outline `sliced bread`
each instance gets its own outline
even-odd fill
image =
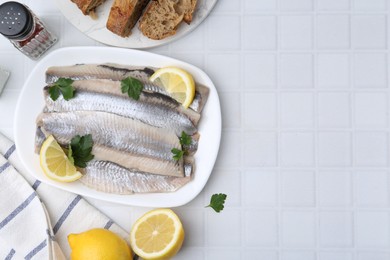
[[[111,8],[106,27],[109,30],[118,35],[122,37],[126,37],[130,35],[132,29],[138,20],[141,15],[143,10],[146,6],[150,0],[115,0]]]
[[[177,5],[178,1],[172,0],[152,0],[150,4],[147,7],[139,22],[139,28],[143,34],[149,38],[156,40],[160,40],[175,34],[178,26],[183,19],[184,13],[179,14],[177,11]]]
[[[176,6],[176,9],[177,13],[182,14],[184,14],[183,20],[188,24],[190,24],[192,20],[192,15],[196,7],[197,1],[198,0],[179,0],[179,1]]]
[[[94,16],[94,12],[96,8],[102,4],[105,0],[70,0],[77,5],[79,9],[83,12],[84,15],[89,15]]]

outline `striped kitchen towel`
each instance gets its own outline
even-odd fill
[[[62,259],[69,258],[70,250],[67,240],[67,235],[71,233],[79,233],[94,228],[106,228],[116,233],[128,241],[128,233],[78,195],[57,189],[32,178],[24,169],[15,150],[15,145],[7,138],[0,133],[0,259]]]

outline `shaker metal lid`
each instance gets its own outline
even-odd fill
[[[21,39],[25,37],[29,34],[33,27],[33,19],[32,15],[28,9],[23,5],[17,2],[10,1],[0,5],[0,33],[6,37],[10,39]]]

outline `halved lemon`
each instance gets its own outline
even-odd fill
[[[178,216],[170,209],[157,209],[148,212],[136,221],[132,228],[130,235],[130,243],[132,248],[135,253],[144,259],[168,259],[174,256],[180,249],[184,240],[184,230],[181,222]]]
[[[172,67],[166,67],[157,70],[149,79],[153,82],[158,83],[176,100],[180,103],[186,108],[188,108],[192,102],[194,98],[195,94],[195,83],[193,78],[191,74],[184,70],[180,68]]]
[[[43,143],[40,152],[40,163],[41,167],[46,175],[51,179],[62,182],[71,182],[79,179],[82,175],[68,158],[64,151],[57,142],[51,134]]]

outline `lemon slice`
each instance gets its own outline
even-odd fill
[[[71,182],[79,179],[82,175],[68,158],[65,153],[57,142],[51,134],[43,143],[40,152],[40,163],[41,167],[46,175],[51,179],[62,182]]]
[[[150,78],[151,82],[159,83],[171,96],[173,98],[183,105],[187,109],[193,101],[195,94],[195,83],[193,78],[191,74],[184,70],[179,68],[173,67],[166,67],[157,70]]]
[[[130,235],[130,241],[132,249],[136,254],[145,259],[168,259],[174,256],[180,249],[184,239],[184,232],[181,221],[173,211],[169,209],[157,209],[148,212],[136,221],[132,228]]]

